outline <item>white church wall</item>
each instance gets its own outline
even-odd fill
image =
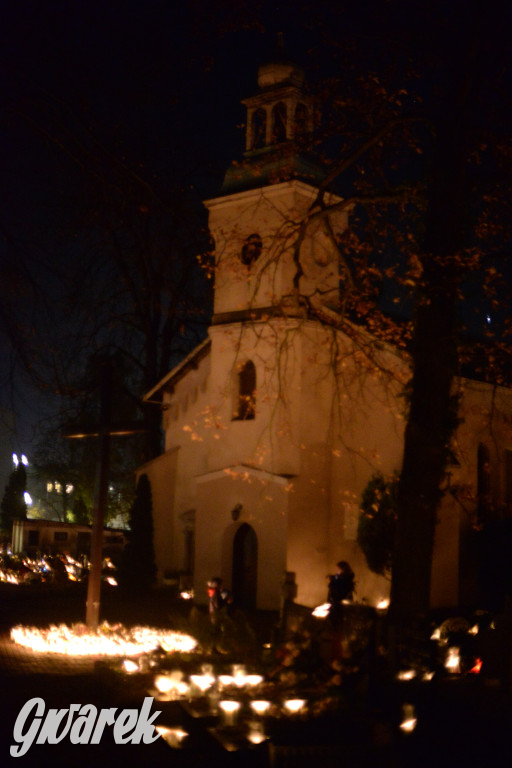
[[[278,305],[282,297],[289,296],[294,292],[294,279],[298,268],[294,260],[294,246],[300,225],[316,196],[315,189],[299,181],[290,181],[259,189],[247,191],[205,202],[209,212],[209,224],[216,246],[216,267],[214,313],[218,314]],[[299,290],[307,295],[318,287],[324,292],[326,288],[337,294],[339,280],[335,250],[330,241],[319,232],[320,224],[315,224],[306,234],[300,252],[300,258],[303,274]],[[259,234],[262,243],[261,254],[251,267],[243,263],[242,252],[248,238],[254,234]],[[339,212],[331,217],[331,224],[336,232],[341,232],[346,226],[348,214]]]
[[[177,470],[178,466],[178,449],[167,451],[167,452],[138,468],[137,477],[143,474],[147,475],[151,486],[153,510],[153,518],[155,559],[157,566],[157,580],[161,582],[166,572],[179,570],[181,566],[175,557],[176,546],[175,517],[175,495],[178,482]]]
[[[300,601],[311,606],[326,599],[326,575],[334,571],[336,562],[342,559],[349,561],[357,575],[357,598],[375,603],[390,591],[387,580],[370,572],[355,540],[362,493],[372,474],[378,470],[387,476],[401,467],[404,415],[397,406],[397,392],[402,388],[407,372],[405,361],[383,349],[377,351],[381,369],[394,372],[383,378],[376,374],[375,356],[370,366],[354,358],[353,348],[347,337],[314,323],[303,328],[303,372],[301,392],[301,466],[299,475],[294,481],[293,500],[290,511],[288,568],[297,573]],[[333,351],[337,351],[339,368],[336,379]]]
[[[206,582],[213,576],[221,576],[226,587],[232,589],[232,560],[234,536],[239,526],[246,522],[255,530],[258,544],[257,608],[277,611],[280,606],[280,586],[286,566],[286,534],[288,497],[286,480],[260,471],[241,466],[236,466],[225,472],[214,472],[198,478],[197,490],[196,545],[196,567],[194,583],[196,598],[199,602],[206,602]]]

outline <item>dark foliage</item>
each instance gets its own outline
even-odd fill
[[[380,473],[374,473],[362,495],[361,513],[359,518],[357,540],[365,556],[369,568],[375,573],[389,577],[391,572],[392,558],[395,536],[397,513],[397,497],[398,477],[394,475],[391,479],[387,479]]]
[[[137,592],[144,592],[154,585],[156,578],[156,568],[153,538],[152,496],[150,483],[147,475],[143,474],[139,477],[134,501],[130,514],[130,530],[127,534],[128,540],[124,553],[119,574],[120,586]]]
[[[10,532],[14,520],[25,520],[27,509],[24,495],[27,485],[26,471],[24,466],[21,462],[12,472],[7,483],[0,507],[1,508],[0,525],[3,530]]]

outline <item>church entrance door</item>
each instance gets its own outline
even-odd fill
[[[256,533],[250,525],[245,523],[240,526],[235,535],[233,543],[233,556],[232,585],[233,599],[236,606],[248,610],[254,609],[256,605],[257,587],[257,564],[258,546]]]

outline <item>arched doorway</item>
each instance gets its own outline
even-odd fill
[[[257,564],[258,546],[256,533],[250,525],[244,523],[238,528],[233,541],[232,591],[235,605],[246,610],[250,610],[256,608],[257,584]]]

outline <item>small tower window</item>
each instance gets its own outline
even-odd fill
[[[250,235],[247,239],[242,249],[241,259],[243,264],[250,267],[260,256],[262,249],[262,241],[260,236],[256,233]]]
[[[266,113],[264,109],[260,108],[253,113],[251,123],[251,149],[257,149],[265,146],[266,140]]]
[[[286,106],[283,102],[279,102],[272,108],[272,139],[273,143],[280,143],[286,141],[287,135],[286,129],[287,113]]]
[[[304,104],[300,103],[296,106],[295,115],[295,138],[298,139],[302,138],[306,135],[308,126],[308,112],[307,108]]]
[[[256,380],[256,370],[253,361],[247,361],[242,367],[238,374],[238,398],[237,409],[234,418],[237,420],[251,420],[255,418],[255,402]]]

